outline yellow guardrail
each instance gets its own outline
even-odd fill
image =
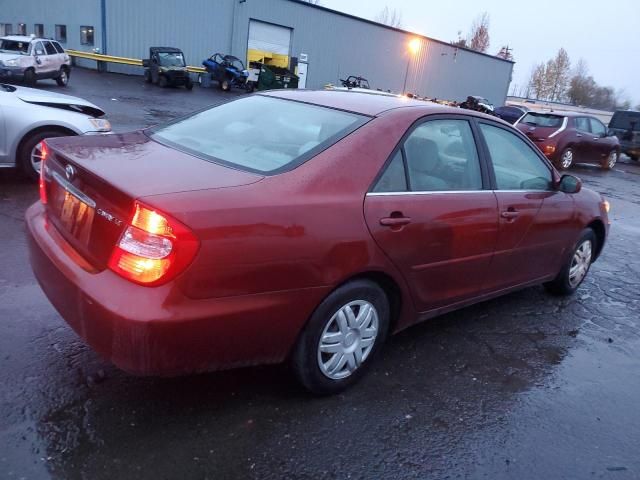
[[[93,60],[100,62],[113,63],[136,66],[142,66],[142,60],[130,58],[106,55],[90,52],[71,50],[66,50],[67,54],[72,57]],[[187,66],[187,71],[194,73],[202,73],[206,71],[203,67]]]

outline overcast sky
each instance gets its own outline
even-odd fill
[[[387,5],[402,12],[403,28],[443,41],[456,40],[459,29],[466,36],[475,17],[484,10],[490,14],[490,33],[491,43],[488,53],[496,54],[501,46],[507,44],[512,47],[516,63],[510,93],[514,85],[526,85],[532,65],[553,56],[561,46],[566,49],[574,65],[580,57],[586,59],[591,74],[599,84],[623,90],[634,106],[640,104],[640,0],[614,0],[608,1],[580,0],[538,0],[531,2],[510,2],[503,0],[371,0],[365,1],[321,0],[323,6],[359,16],[372,19]]]

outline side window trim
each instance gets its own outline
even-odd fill
[[[367,191],[367,195],[383,195],[379,191],[377,194],[374,190],[378,182],[389,166],[396,154],[400,151],[402,156],[406,183],[408,190],[405,192],[383,192],[386,196],[394,193],[403,194],[459,193],[465,192],[466,193],[488,191],[493,191],[489,167],[484,163],[490,158],[485,156],[481,146],[482,137],[475,123],[475,117],[459,114],[428,114],[416,120],[406,131],[396,145],[374,179]],[[459,191],[455,190],[433,191],[413,191],[412,189],[404,146],[406,141],[412,133],[424,123],[436,120],[462,120],[468,122],[475,145],[477,155],[481,174],[482,185],[482,189],[478,190],[469,190]]]
[[[480,131],[480,124],[484,124],[504,130],[513,134],[524,141],[524,142],[534,153],[541,161],[549,171],[553,182],[556,181],[557,177],[554,168],[550,162],[528,138],[518,130],[507,128],[504,126],[486,119],[474,118],[474,122],[478,131],[479,137],[478,148],[482,150],[482,154],[485,159],[485,163],[489,169],[489,174],[491,186],[490,190],[503,192],[512,190],[501,190],[498,188],[493,165],[489,149],[483,134]],[[528,190],[531,191],[549,191],[547,190]],[[522,192],[526,190],[513,190]]]

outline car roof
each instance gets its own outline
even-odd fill
[[[29,42],[39,40],[47,40],[47,39],[36,37],[20,35],[10,35],[8,36],[0,37],[1,40],[8,40],[20,42]]]
[[[552,115],[568,117],[590,117],[595,118],[593,114],[582,112],[571,111],[555,110],[545,111],[531,110],[526,113],[534,114],[547,115]]]
[[[160,52],[169,53],[182,53],[181,49],[173,47],[150,47],[150,51],[156,53],[162,53]]]
[[[421,107],[434,113],[449,111],[461,112],[459,110],[429,102],[411,99],[403,96],[395,96],[381,95],[374,91],[369,92],[348,90],[285,90],[264,91],[259,94],[273,97],[297,101],[361,114],[369,116],[377,116],[388,110],[411,107]]]

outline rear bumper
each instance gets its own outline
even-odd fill
[[[82,266],[75,253],[47,220],[44,207],[38,202],[27,210],[26,217],[31,265],[38,281],[48,298],[64,319],[89,346],[125,371],[142,375],[172,375],[283,361],[288,354],[306,320],[328,291],[325,287],[272,293],[201,300],[185,298],[173,282],[153,289],[130,283],[109,270],[98,272]]]

